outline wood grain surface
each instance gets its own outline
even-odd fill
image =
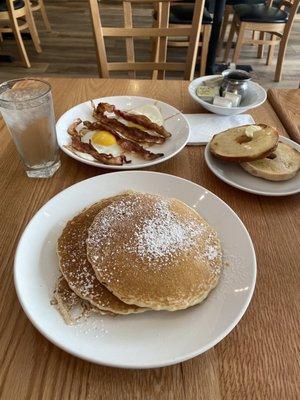
[[[16,296],[13,284],[13,262],[16,246],[26,224],[43,204],[60,191],[77,182],[107,171],[82,164],[62,154],[62,166],[53,178],[46,180],[30,179],[26,177],[16,151],[2,120],[0,120],[0,148],[1,160],[0,189],[0,232],[1,254],[0,285],[0,400],[60,400],[64,399],[95,400],[191,400],[250,399],[295,400],[300,398],[299,380],[300,368],[299,353],[300,285],[300,221],[299,196],[280,198],[263,197],[245,193],[227,185],[214,176],[205,165],[202,147],[187,147],[173,158],[151,169],[183,177],[206,187],[225,201],[237,212],[249,231],[257,253],[258,269],[257,284],[253,299],[245,315],[236,328],[221,342],[206,353],[186,362],[166,368],[147,370],[122,370],[88,363],[66,353],[48,342],[31,324],[22,310]],[[204,112],[189,96],[187,90],[188,83],[179,81],[152,81],[80,79],[48,79],[52,85],[57,117],[74,105],[92,98],[116,95],[139,95],[155,98],[166,102],[187,113]],[[257,123],[267,123],[276,126],[285,134],[284,128],[270,104],[266,103],[251,112]]]
[[[268,89],[268,98],[270,102],[276,113],[280,119],[286,130],[291,138],[298,143],[300,143],[300,89]]]

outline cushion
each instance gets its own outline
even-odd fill
[[[286,23],[288,18],[288,14],[284,11],[280,10],[275,7],[270,7],[263,5],[248,5],[240,5],[234,6],[234,10],[236,14],[241,21],[247,22],[270,23]]]
[[[15,0],[14,3],[14,9],[19,9],[23,7],[24,7],[24,2],[21,0]],[[0,0],[0,12],[7,11],[7,7],[6,0]]]
[[[194,8],[194,4],[190,3],[185,5],[171,5],[170,10],[170,16],[169,20],[170,24],[186,24],[190,25],[192,22]],[[212,24],[212,19],[209,13],[206,8],[204,8],[202,24]]]
[[[227,0],[226,3],[226,5],[233,5],[231,6],[242,4],[264,4],[267,2],[264,0]]]

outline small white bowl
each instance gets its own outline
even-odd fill
[[[249,80],[248,84],[248,89],[247,93],[246,98],[242,101],[241,106],[228,108],[226,107],[214,105],[205,101],[201,99],[197,96],[196,91],[197,87],[201,84],[206,80],[215,77],[220,77],[223,75],[210,75],[197,78],[191,82],[188,89],[191,96],[195,101],[199,103],[202,107],[211,112],[217,114],[230,116],[239,114],[251,109],[257,107],[262,104],[266,100],[267,96],[266,90],[258,84]]]

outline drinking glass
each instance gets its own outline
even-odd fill
[[[28,177],[43,178],[47,178],[52,176],[57,171],[60,166],[58,147],[56,138],[55,123],[51,90],[51,86],[46,82],[38,79],[28,79],[18,79],[5,82],[0,85],[0,111],[2,115],[18,151],[25,168]]]

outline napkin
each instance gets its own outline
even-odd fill
[[[223,131],[230,128],[247,124],[251,124],[255,123],[255,122],[251,115],[246,114],[242,114],[229,116],[224,116],[213,114],[184,114],[190,126],[190,134],[189,139],[187,145],[204,145],[212,139],[213,135]]]

